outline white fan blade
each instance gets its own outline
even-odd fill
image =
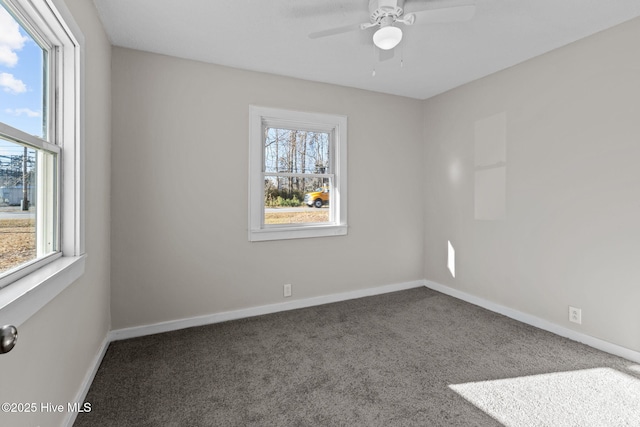
[[[438,9],[425,10],[418,12],[413,12],[412,15],[415,15],[415,23],[419,24],[440,23],[462,22],[467,21],[472,19],[475,13],[476,7],[475,5],[464,5],[462,6],[457,6]],[[408,19],[406,15],[404,19]]]
[[[353,24],[349,25],[325,30],[311,33],[307,36],[311,39],[314,39],[324,37],[340,34],[361,29],[361,24]]]

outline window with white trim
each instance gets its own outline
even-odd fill
[[[343,235],[347,233],[347,120],[345,116],[294,111],[266,107],[250,106],[250,163],[249,240],[258,241]]]
[[[83,254],[82,217],[82,175],[80,141],[80,46],[52,0],[0,0],[0,289],[23,278],[61,257],[77,257]]]

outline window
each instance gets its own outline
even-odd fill
[[[80,42],[76,37],[81,36],[66,7],[58,0],[0,0],[0,311],[0,315],[11,304],[34,297],[36,288],[43,283],[56,281],[59,276],[64,276],[67,283],[78,277],[83,269],[83,180],[81,159],[80,76]],[[8,319],[11,323],[17,322],[15,305],[11,311],[15,317]],[[51,298],[58,294],[49,289],[47,293]],[[28,298],[20,296],[20,292],[28,292]],[[62,291],[57,281],[57,292]]]
[[[47,258],[59,252],[57,237],[58,223],[57,206],[57,168],[60,149],[53,141],[55,119],[50,106],[49,77],[55,73],[51,68],[53,47],[33,28],[19,22],[11,13],[7,6],[0,3],[0,66],[1,104],[4,108],[0,112],[0,231],[2,238],[0,245],[0,278],[5,279],[0,285],[8,283],[12,275],[28,265]],[[17,9],[13,14],[18,15]]]
[[[292,111],[270,108],[250,106],[250,185],[249,240],[256,241],[343,235],[347,233],[346,139],[347,131],[347,119],[343,116]]]

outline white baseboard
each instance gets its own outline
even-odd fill
[[[105,355],[110,341],[108,333],[104,339],[99,350],[95,356],[90,367],[83,380],[80,388],[73,403],[77,403],[84,404],[86,397],[97,372],[100,365]],[[63,426],[72,427],[77,417],[78,413],[76,412],[67,412],[62,424]]]
[[[115,341],[198,326],[217,323],[244,318],[326,304],[410,289],[425,286],[425,280],[418,280],[409,282],[400,283],[329,295],[295,300],[279,303],[195,317],[175,320],[140,326],[114,330],[109,333],[109,341]]]
[[[576,331],[523,312],[509,308],[453,288],[429,280],[425,280],[426,287],[442,293],[506,316],[523,323],[528,324],[566,338],[573,340],[614,355],[619,356],[634,362],[640,363],[640,352],[635,351]]]

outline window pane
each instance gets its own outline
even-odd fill
[[[57,231],[55,211],[55,188],[56,162],[55,155],[30,148],[0,138],[0,275],[20,265],[57,251],[56,237]]]
[[[325,223],[330,221],[330,211],[329,207],[331,182],[329,178],[308,178],[296,177],[266,176],[265,181],[265,203],[264,224],[271,224]]]
[[[45,139],[47,138],[45,109],[46,101],[45,73],[47,52],[43,50],[30,34],[20,25],[0,2],[0,121],[25,132]]]
[[[0,231],[1,235],[0,248],[0,273],[36,258],[36,217],[34,204],[30,203],[36,200],[36,166],[36,151],[4,140],[0,140]]]
[[[319,132],[283,129],[270,127],[266,127],[264,139],[264,172],[269,173],[330,173],[330,134],[325,132]]]

